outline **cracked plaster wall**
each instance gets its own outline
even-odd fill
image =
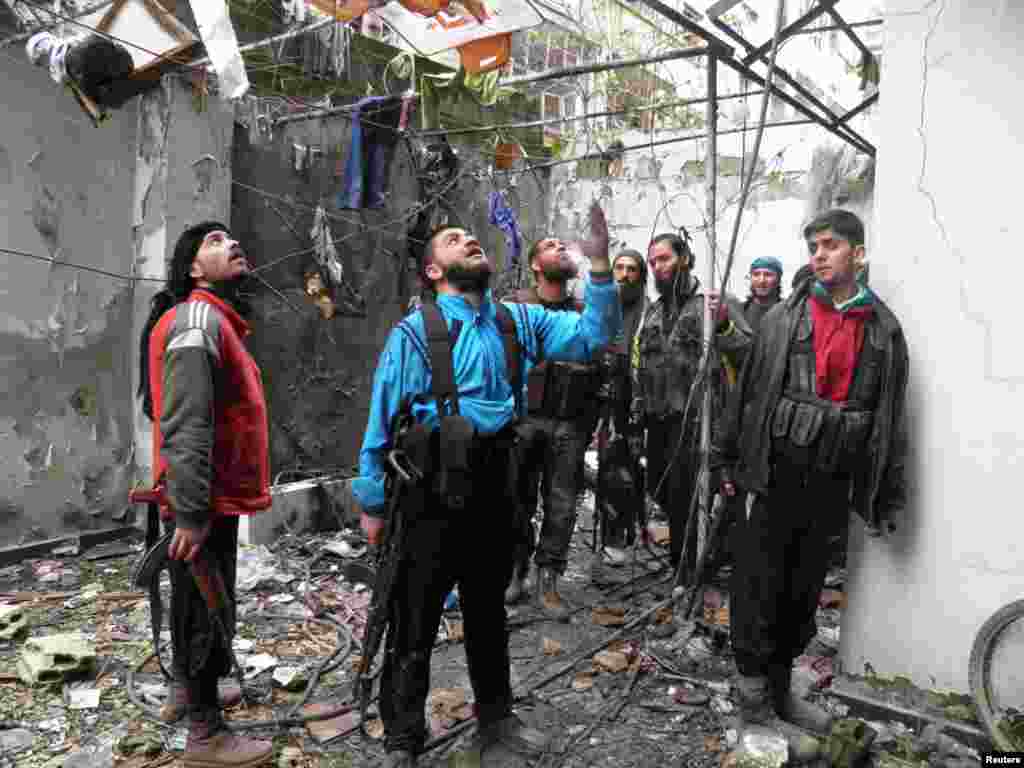
[[[54,86],[47,73],[14,56],[0,60],[4,106],[0,126],[0,245],[52,259],[53,263],[0,254],[0,429],[0,540],[11,545],[35,525],[49,535],[114,525],[112,517],[124,508],[134,471],[133,384],[140,309],[153,291],[133,293],[130,282],[61,265],[62,260],[123,275],[131,272],[138,249],[134,229],[139,99],[128,103],[100,127],[94,127],[67,93]],[[170,194],[150,198],[150,223],[163,208],[169,228],[180,227],[182,219],[218,198],[217,212],[227,212],[227,185],[215,177],[201,185],[189,163],[209,152],[224,158],[230,147],[206,148],[179,126],[208,121],[191,112],[190,94],[182,92],[166,153],[174,184]],[[219,134],[230,140],[230,115]],[[159,270],[154,261],[146,269]]]
[[[1015,505],[1024,450],[1024,421],[1020,407],[1024,368],[1019,339],[1019,288],[1016,276],[1018,181],[1024,174],[1019,100],[1013,96],[1024,66],[1019,40],[1024,30],[1024,9],[996,0],[981,3],[903,0],[887,5],[884,94],[881,103],[873,284],[902,319],[911,355],[911,454],[909,466],[911,502],[897,534],[881,540],[865,539],[858,524],[851,531],[849,610],[844,613],[841,656],[848,671],[861,674],[867,661],[881,674],[909,674],[920,685],[967,690],[969,649],[979,627],[994,610],[1024,594],[1024,570]]]

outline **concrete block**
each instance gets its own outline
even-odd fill
[[[69,676],[86,673],[94,667],[96,658],[94,644],[79,633],[69,633],[32,638],[26,642],[18,661],[18,668],[21,679],[27,684],[51,683],[62,680]]]
[[[356,506],[351,491],[352,478],[317,478],[308,480],[271,486],[272,508],[253,515],[241,516],[238,536],[241,544],[253,546],[268,545],[284,532],[307,533],[340,528],[357,520]]]
[[[28,630],[28,625],[25,614],[20,606],[12,605],[0,606],[0,639],[5,640],[12,640],[17,636]]]

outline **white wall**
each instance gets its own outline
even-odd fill
[[[1020,339],[1019,181],[1024,175],[1022,114],[1017,96],[1024,60],[1019,41],[1024,30],[1024,9],[1003,0],[922,3],[918,0],[889,2],[881,104],[872,283],[903,321],[911,356],[911,506],[897,534],[882,540],[866,540],[856,524],[851,535],[850,602],[842,626],[842,658],[848,671],[861,674],[867,661],[881,674],[909,674],[919,685],[966,690],[968,656],[974,634],[987,616],[1005,603],[1024,596],[1019,499],[1024,433],[1024,412],[1021,407],[1024,360]]]

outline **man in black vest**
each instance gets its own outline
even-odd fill
[[[385,725],[386,767],[412,767],[428,736],[425,714],[431,655],[446,596],[458,583],[465,630],[465,646],[479,727],[475,750],[499,741],[514,748],[545,747],[546,736],[526,726],[513,715],[507,628],[503,597],[512,569],[518,503],[508,491],[518,396],[510,382],[500,313],[514,323],[522,371],[545,359],[586,360],[618,331],[622,318],[607,256],[608,238],[603,212],[596,205],[591,211],[591,236],[583,247],[593,266],[587,286],[588,308],[583,314],[550,312],[538,306],[494,304],[489,290],[492,268],[477,239],[459,227],[441,227],[427,241],[422,258],[423,274],[437,296],[399,322],[388,338],[375,375],[366,434],[360,454],[360,477],[353,481],[353,493],[363,511],[361,523],[371,543],[380,541],[387,511],[385,484],[389,453],[396,446],[392,426],[400,413],[427,429],[430,439],[413,498],[422,503],[417,509],[401,510],[407,527],[392,595],[391,619],[380,686],[380,712]],[[428,337],[424,309],[428,303],[446,324],[451,341],[446,360],[435,357],[436,341]],[[454,453],[470,463],[459,495],[446,491],[445,476]],[[433,380],[443,363],[452,370],[453,390],[443,399],[445,412],[440,413]],[[456,434],[458,445],[446,444]]]
[[[596,422],[596,394],[600,383],[598,365],[594,363],[550,361],[533,366],[527,379],[528,426],[535,440],[521,467],[523,516],[520,546],[515,571],[506,593],[506,602],[512,604],[525,594],[531,553],[538,568],[534,587],[536,606],[549,618],[562,621],[569,617],[569,609],[558,592],[558,580],[566,569],[571,538],[575,527],[577,498],[582,488],[585,451]],[[535,243],[529,253],[529,264],[534,277],[533,285],[507,296],[507,301],[542,307],[547,310],[580,314],[584,306],[570,294],[567,283],[578,275],[568,244],[550,236]],[[534,543],[532,516],[538,505],[538,488],[543,502],[543,520],[538,543]]]
[[[814,275],[797,284],[791,296],[767,315],[740,378],[715,447],[715,465],[722,469],[722,493],[732,497],[738,486],[748,493],[736,536],[736,560],[730,605],[732,644],[740,677],[741,711],[746,723],[765,724],[779,718],[822,732],[829,726],[827,714],[807,705],[789,692],[793,662],[816,632],[815,615],[831,551],[828,540],[845,525],[851,506],[873,534],[888,529],[905,503],[904,468],[905,444],[904,420],[908,365],[907,347],[898,319],[862,280],[865,263],[864,226],[857,216],[845,210],[830,210],[815,218],[804,230]]]

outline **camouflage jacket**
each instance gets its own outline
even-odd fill
[[[663,295],[647,307],[633,342],[631,365],[635,394],[640,397],[645,417],[659,419],[684,412],[702,356],[704,294],[699,280],[691,275],[685,286],[679,290],[675,302],[668,303]],[[713,418],[722,413],[730,386],[735,382],[752,342],[753,333],[745,318],[741,302],[732,295],[726,295],[730,319],[714,333],[715,352],[710,361],[710,373]],[[699,418],[700,400],[695,396],[689,408],[690,419]]]

